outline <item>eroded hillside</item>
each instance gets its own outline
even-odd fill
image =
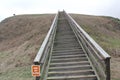
[[[54,15],[45,14],[42,14],[38,15],[22,15],[16,16],[9,18],[6,19],[0,23],[0,80],[7,80],[5,79],[14,80],[33,80],[31,74],[31,65],[33,62],[33,60],[43,40],[47,33],[54,18]]]
[[[34,58],[42,42],[48,31],[53,20],[55,15],[51,14],[40,14],[36,15],[21,15],[8,18],[7,18],[0,23],[0,80],[7,80],[5,79],[14,80],[33,80],[33,78],[31,75],[31,70],[30,68]],[[120,78],[119,76],[120,72],[120,20],[110,17],[104,17],[84,15],[76,14],[72,14],[72,16],[81,26],[86,31],[109,53],[112,57],[111,62],[111,67],[112,79],[115,80],[119,80]]]
[[[96,42],[98,42],[101,47],[111,55],[111,70],[112,80],[119,80],[120,78],[119,73],[120,75],[120,20],[116,18],[101,16],[93,16],[83,15],[75,14],[77,15],[72,15],[72,16],[83,29],[92,37],[93,37]]]

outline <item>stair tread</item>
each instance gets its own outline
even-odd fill
[[[53,59],[50,61],[64,61],[71,60],[69,61],[73,60],[77,60],[80,61],[78,60],[88,59],[85,57],[81,58],[70,58],[58,59]]]
[[[53,56],[57,56],[55,57],[59,56],[57,57],[66,56],[86,56],[86,54],[82,53],[71,53],[67,52],[69,53],[64,54],[66,53],[55,53],[51,55]]]
[[[77,62],[75,61],[73,62],[64,62],[54,63],[50,63],[50,65],[56,65],[59,64],[57,65],[62,64],[69,64],[82,63],[89,63],[89,61],[81,61]]]
[[[48,72],[48,74],[52,74],[61,73],[72,73],[85,72],[91,72],[89,71],[94,72],[94,70],[90,69],[86,70],[82,70],[72,71],[52,71]]]
[[[70,49],[72,50],[64,50],[60,51],[62,50],[56,50],[58,51],[53,50],[52,52],[68,52],[75,51],[73,52],[80,51],[82,50],[80,49],[72,49],[74,50]]]
[[[64,42],[62,41],[56,41],[58,40],[54,41],[54,44],[62,44],[60,43],[64,44],[62,43],[67,44],[71,42],[69,41]],[[76,44],[75,42],[74,44]]]
[[[82,61],[88,61],[88,59],[77,59],[75,60],[57,60],[51,61],[51,63],[58,62],[58,63],[61,62],[73,62],[77,61],[75,62]]]
[[[56,56],[63,55],[77,55],[81,54],[81,55],[85,53],[81,52],[82,53],[79,52],[75,53],[53,53],[52,56]]]
[[[83,51],[82,52],[84,51],[80,49],[82,48],[77,46],[65,47],[57,47],[53,46],[56,47],[52,50],[55,51],[68,51],[69,49],[69,51],[78,49],[79,50]]]
[[[58,47],[68,47],[66,48],[73,47],[81,47],[78,45],[69,45],[71,44],[68,45],[58,44],[53,46]]]
[[[83,50],[80,50],[76,51],[70,51],[69,54],[74,54],[79,53],[80,54],[84,54]],[[57,51],[54,52],[53,50],[52,54],[68,54],[68,52],[55,52]]]
[[[46,79],[53,79],[51,80],[58,79],[69,79],[73,78],[71,79],[80,78],[96,78],[98,76],[94,75],[80,75],[78,76],[59,76],[55,77],[57,76],[53,77],[49,77]]]
[[[58,47],[62,47],[60,46],[69,47],[67,48],[72,47],[81,47],[77,44],[78,45],[74,44],[57,44],[53,46]]]
[[[75,68],[78,67],[76,68],[87,67],[91,67],[91,65],[80,65],[78,66],[70,66],[58,67],[49,67],[49,69],[62,69],[71,68]]]

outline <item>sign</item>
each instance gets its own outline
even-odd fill
[[[40,65],[33,65],[31,66],[32,72],[32,76],[37,77],[41,76],[40,75]]]

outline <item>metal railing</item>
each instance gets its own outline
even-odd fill
[[[97,73],[98,77],[99,75],[100,80],[110,80],[110,58],[111,58],[98,44],[84,31],[76,22],[73,18],[64,11],[65,16],[66,14],[67,20],[68,20],[70,25],[71,25],[71,27],[73,30],[77,38],[83,49],[88,56],[91,61],[92,64],[94,68]]]
[[[42,76],[44,75],[45,69],[47,65],[49,58],[50,53],[52,49],[54,39],[56,31],[57,24],[58,18],[58,14],[56,14],[56,15],[51,26],[49,31],[48,31],[47,35],[44,40],[36,56],[34,60],[34,64],[36,65],[40,65],[41,70],[40,68],[41,72],[40,75],[41,73],[41,77],[36,77],[36,80],[42,79],[40,80],[42,80],[43,77]]]

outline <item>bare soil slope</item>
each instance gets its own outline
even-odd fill
[[[22,15],[11,17],[6,19],[0,23],[0,80],[8,80],[6,79],[13,80],[33,80],[31,76],[31,65],[33,62],[33,60],[43,40],[47,33],[54,18],[54,15],[45,14],[41,14],[39,15]]]
[[[77,22],[90,36],[94,38],[94,40],[100,44],[100,46],[102,46],[104,50],[108,52],[111,56],[111,70],[112,80],[120,80],[120,75],[119,77],[120,73],[120,20],[116,18],[101,16],[95,16],[83,15],[75,14],[71,16],[77,21]]]
[[[36,15],[21,15],[8,18],[4,20],[0,23],[0,80],[7,80],[5,79],[14,80],[31,80],[35,79],[31,76],[31,70],[30,68],[33,60],[42,42],[48,31],[53,20],[55,15],[51,14],[40,14]],[[88,32],[88,34],[96,40],[112,57],[111,62],[111,66],[112,80],[120,80],[120,75],[119,77],[120,71],[120,20],[110,17],[106,17],[92,16],[86,15],[72,14],[72,16],[81,26],[84,30]]]

